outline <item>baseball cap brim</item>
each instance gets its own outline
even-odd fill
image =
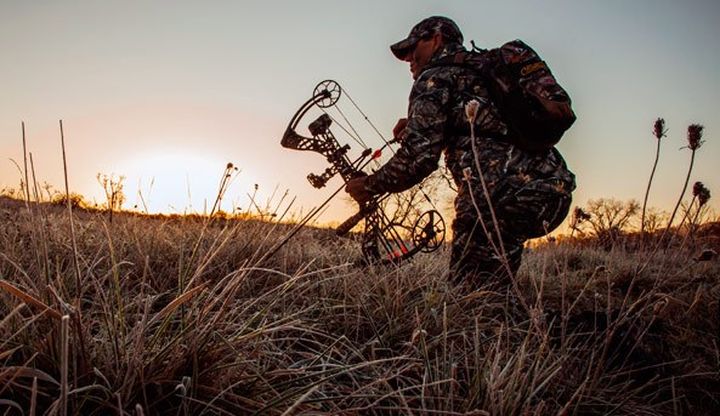
[[[415,46],[419,39],[413,36],[407,36],[409,37],[390,46],[391,51],[395,57],[401,60],[405,59]]]

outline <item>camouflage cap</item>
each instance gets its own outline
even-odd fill
[[[414,26],[410,32],[407,38],[400,41],[390,46],[392,53],[399,59],[403,60],[412,50],[418,41],[431,36],[436,33],[441,33],[446,42],[452,42],[463,43],[463,36],[459,28],[455,22],[447,17],[439,16],[433,16],[425,19]]]

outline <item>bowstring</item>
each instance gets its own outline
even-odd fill
[[[395,224],[387,215],[382,209],[380,213],[383,222],[387,224],[386,228],[388,233],[390,233],[392,240],[398,247],[403,253],[408,252],[411,248],[407,244],[393,224]],[[383,232],[383,238],[388,238]]]
[[[395,151],[389,146],[390,143],[369,118],[361,109],[357,104],[352,98],[350,94],[345,90],[345,94],[356,110],[362,115],[365,120],[371,127],[375,132],[388,147],[394,155]]]
[[[364,149],[367,149],[368,147],[362,139],[360,135],[350,122],[346,115],[345,114],[339,106],[334,107],[342,117],[344,120],[348,125],[355,135],[356,138]]]
[[[357,144],[364,149],[368,148],[366,144],[360,137],[356,130],[352,126],[352,125],[344,114],[340,109],[336,103],[333,107],[339,112],[341,116],[348,125],[350,129],[350,131],[331,114],[322,107],[322,112],[328,116],[336,126],[337,126],[343,131]]]

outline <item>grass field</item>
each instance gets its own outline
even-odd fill
[[[527,252],[518,279],[520,295],[493,286],[473,293],[447,283],[448,250],[418,256],[401,266],[363,267],[351,265],[360,253],[354,240],[336,238],[332,231],[307,228],[274,256],[259,262],[265,252],[289,230],[286,225],[256,221],[210,220],[200,217],[150,217],[116,212],[111,223],[103,212],[75,210],[72,230],[66,208],[46,204],[25,206],[23,202],[1,198],[0,213],[0,414],[150,415],[155,414],[265,414],[566,415],[720,415],[719,262],[694,260],[703,248],[719,249],[718,234],[700,233],[687,240],[679,235],[669,249],[654,251],[625,240],[603,247],[593,239],[569,239],[543,244]]]

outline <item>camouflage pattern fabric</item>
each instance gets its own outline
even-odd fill
[[[478,72],[469,68],[457,66],[432,66],[433,61],[442,60],[464,50],[461,44],[452,43],[446,45],[434,55],[424,72],[416,80],[410,93],[406,137],[395,155],[366,181],[366,189],[372,193],[401,192],[419,183],[438,167],[439,158],[444,152],[446,166],[451,172],[458,189],[455,205],[456,217],[452,226],[454,232],[451,261],[454,278],[478,286],[490,278],[508,280],[508,269],[501,256],[500,239],[513,276],[519,267],[524,243],[527,239],[543,235],[557,227],[567,215],[575,185],[574,175],[569,171],[561,155],[555,148],[533,153],[521,150],[504,139],[508,130],[490,99],[488,91]],[[474,99],[481,103],[474,125],[476,155],[473,151],[470,127],[465,114],[465,104]],[[491,205],[498,221],[499,239],[491,213]],[[484,175],[485,189],[480,178],[480,171]]]

